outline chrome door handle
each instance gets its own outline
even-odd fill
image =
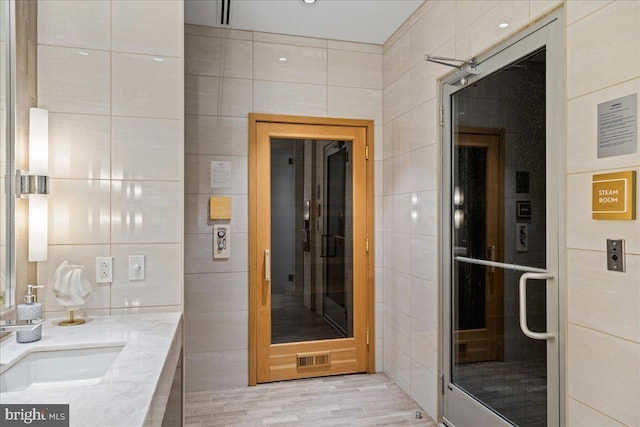
[[[546,280],[554,278],[554,275],[550,273],[540,273],[528,272],[521,275],[519,282],[519,303],[520,327],[523,333],[528,337],[534,339],[541,340],[554,339],[554,333],[548,332],[534,332],[529,329],[527,324],[526,307],[526,284],[529,279],[537,279]]]
[[[268,250],[265,250],[265,269],[264,267],[265,273],[265,281],[270,283],[271,279],[271,265],[270,254],[270,250],[266,249]]]

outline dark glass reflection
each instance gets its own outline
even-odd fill
[[[454,252],[452,295],[452,381],[486,406],[515,425],[531,427],[547,426],[546,342],[529,339],[520,332],[518,314],[518,281],[522,272],[473,264],[469,260],[486,260],[542,268],[546,265],[545,121],[545,52],[541,50],[457,92],[452,96],[453,148],[452,232]],[[546,290],[544,282],[533,281],[528,285],[527,307],[528,321],[531,329],[546,330]],[[526,215],[516,209],[524,203],[531,205],[531,215]],[[527,231],[525,240],[520,240],[523,227]]]
[[[353,337],[352,212],[352,170],[350,160],[351,142],[310,140],[271,139],[271,217],[272,237],[271,328],[272,344],[349,337]]]

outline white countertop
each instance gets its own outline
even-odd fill
[[[181,313],[145,314],[98,317],[91,318],[83,325],[62,327],[57,325],[58,319],[47,319],[43,326],[42,339],[34,343],[18,344],[13,336],[7,338],[0,345],[0,364],[10,364],[30,352],[69,348],[95,347],[124,344],[123,348],[99,384],[90,386],[65,387],[51,388],[43,390],[1,393],[0,403],[65,404],[70,404],[70,425],[78,427],[92,426],[119,427],[137,427],[157,424],[158,415],[153,413],[159,401],[166,400],[166,396],[158,399],[158,394],[166,394],[168,390],[160,390],[159,383],[167,383],[166,372],[172,377],[168,379],[170,384],[182,344],[181,323]],[[166,369],[166,364],[173,365]]]

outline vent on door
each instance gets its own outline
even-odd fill
[[[297,364],[297,368],[325,367],[329,367],[331,363],[330,360],[330,353],[300,353],[296,355]]]

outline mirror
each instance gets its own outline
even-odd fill
[[[15,303],[15,218],[15,200],[13,188],[14,184],[15,168],[14,146],[13,146],[15,127],[15,74],[13,70],[15,63],[11,58],[15,58],[15,28],[14,24],[15,8],[15,3],[7,0],[0,0],[0,148],[0,185],[0,310],[1,314],[11,309]]]

